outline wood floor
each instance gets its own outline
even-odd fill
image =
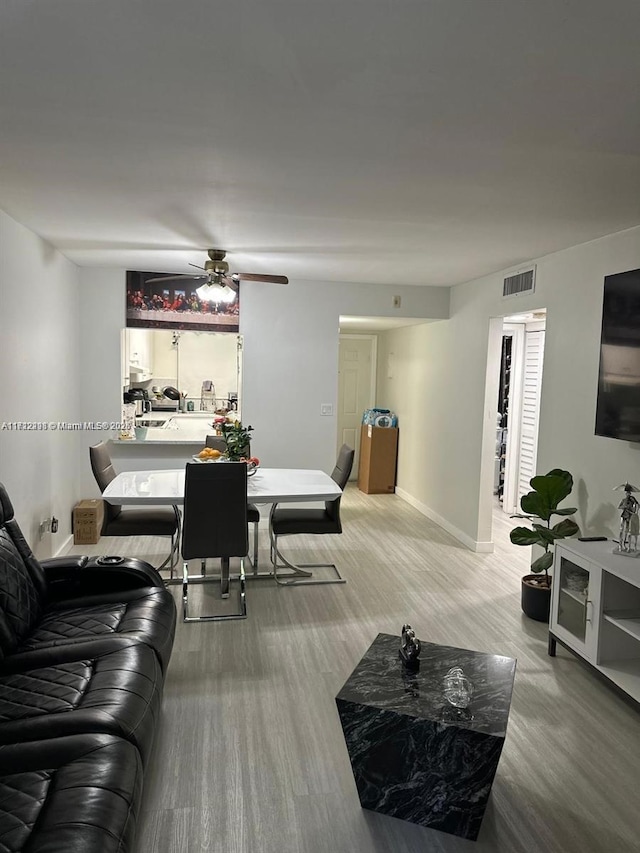
[[[148,771],[137,842],[140,853],[421,853],[601,853],[640,852],[640,714],[561,647],[555,660],[546,656],[546,626],[526,619],[519,610],[520,577],[528,571],[529,550],[508,543],[509,518],[496,518],[496,553],[478,555],[469,551],[395,495],[367,496],[350,485],[343,499],[343,536],[289,540],[288,553],[300,560],[335,559],[348,584],[279,589],[269,580],[248,585],[249,617],[246,621],[179,625],[166,680],[162,719]],[[423,640],[516,657],[517,669],[508,733],[479,838],[475,843],[360,809],[333,697],[379,631],[398,634],[407,621]],[[96,546],[72,549],[76,553],[126,553],[161,562],[167,539],[104,539]],[[266,562],[266,520],[262,553]],[[179,605],[181,588],[172,587]]]

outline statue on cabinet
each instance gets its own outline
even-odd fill
[[[640,530],[640,519],[638,513],[640,505],[634,494],[640,492],[640,489],[627,482],[616,487],[614,490],[624,490],[625,494],[617,507],[621,512],[621,516],[618,548],[616,550],[617,553],[636,555],[640,552],[637,551],[638,537]]]

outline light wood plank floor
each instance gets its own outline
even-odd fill
[[[344,535],[290,540],[288,552],[300,561],[334,559],[349,582],[344,586],[277,588],[270,580],[248,584],[249,619],[239,622],[180,625],[166,681],[162,719],[148,772],[137,843],[140,853],[282,853],[471,853],[587,853],[640,851],[640,715],[561,647],[555,660],[546,656],[546,626],[527,620],[520,612],[520,577],[528,571],[529,550],[508,543],[511,520],[497,513],[495,554],[474,555],[396,496],[366,496],[350,485],[343,499]],[[399,633],[404,622],[410,622],[422,640],[517,657],[517,672],[507,738],[478,842],[474,843],[360,809],[333,698],[378,632]],[[76,553],[129,553],[158,564],[165,553],[167,539],[102,539],[99,545],[72,549]],[[265,518],[261,554],[267,560]],[[181,588],[172,587],[179,605]]]

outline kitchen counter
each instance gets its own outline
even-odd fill
[[[192,412],[178,413],[152,412],[136,419],[136,425],[140,426],[150,422],[155,423],[162,422],[162,426],[148,427],[145,440],[112,438],[109,442],[109,450],[115,470],[119,473],[126,470],[150,470],[181,467],[205,446],[206,436],[214,434],[213,420],[218,416],[211,412]],[[234,413],[238,419],[240,414]]]

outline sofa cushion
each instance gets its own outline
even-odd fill
[[[126,853],[133,849],[137,815],[142,789],[142,768],[139,755],[131,743],[109,735],[88,734],[63,737],[56,740],[0,746],[0,850],[10,853],[26,850],[32,853]]]
[[[27,569],[25,561],[6,525],[0,528],[0,649],[4,655],[10,653],[31,630],[41,617],[43,606],[43,590],[36,585],[32,575]]]
[[[128,740],[138,748],[144,761],[149,754],[160,706],[163,677],[157,656],[151,648],[133,639],[117,640],[123,647],[118,650],[102,651],[111,640],[99,641],[41,650],[18,655],[0,668],[0,742],[5,744],[59,737],[77,733],[110,733]]]
[[[13,651],[18,652],[52,646],[66,645],[110,635],[130,635],[143,641],[155,649],[164,670],[168,664],[174,638],[176,618],[175,602],[169,591],[163,587],[143,588],[56,602],[50,605],[43,611],[40,621]]]
[[[145,638],[158,652],[163,668],[168,662],[175,629],[176,613],[173,598],[166,590],[159,574],[149,565],[136,560],[123,560],[120,567],[101,567],[97,561],[70,559],[68,570],[56,560],[50,567],[53,580],[51,586],[42,566],[34,556],[13,515],[13,507],[6,491],[0,482],[0,658],[21,649],[71,642],[105,633],[134,633]]]

